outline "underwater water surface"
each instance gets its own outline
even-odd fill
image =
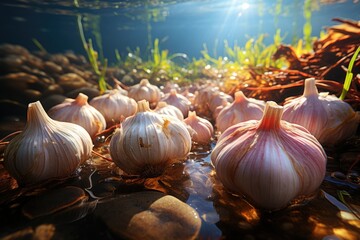
[[[210,52],[220,56],[224,54],[223,41],[227,40],[231,46],[235,42],[242,46],[249,38],[256,38],[261,34],[266,34],[265,43],[272,43],[275,32],[280,29],[284,42],[289,44],[304,36],[304,24],[309,20],[311,24],[311,36],[319,37],[321,31],[334,24],[331,18],[359,19],[360,3],[356,1],[290,1],[286,0],[274,1],[261,0],[257,1],[225,0],[172,1],[34,1],[1,1],[0,6],[1,31],[0,42],[19,44],[31,50],[37,48],[33,43],[33,39],[38,40],[47,51],[54,53],[72,50],[78,53],[84,53],[78,32],[77,19],[79,15],[83,18],[85,35],[101,46],[105,55],[112,63],[115,59],[114,49],[118,49],[123,54],[127,54],[127,49],[133,50],[138,46],[145,56],[148,47],[156,38],[160,39],[161,48],[168,49],[170,53],[184,53],[191,57],[200,57],[205,43]],[[304,2],[308,2],[310,19],[306,20],[304,16]]]

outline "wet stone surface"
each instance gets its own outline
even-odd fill
[[[99,203],[94,213],[98,217],[106,224],[110,231],[114,233],[116,236],[128,239],[195,239],[198,235],[201,224],[201,220],[198,214],[193,208],[174,197],[159,192],[151,191],[146,191],[131,194],[110,199],[102,203]]]

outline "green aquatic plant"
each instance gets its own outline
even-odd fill
[[[102,69],[101,71],[98,62],[98,54],[96,50],[94,49],[91,38],[86,41],[82,23],[82,16],[78,14],[77,19],[78,29],[83,46],[88,58],[89,62],[92,67],[93,71],[99,76],[98,83],[99,88],[100,92],[101,93],[105,92],[107,88],[107,84],[105,78],[106,71],[107,67],[107,64],[108,60],[104,58],[103,61],[102,65]]]
[[[102,39],[100,27],[100,21],[101,19],[99,15],[87,15],[86,19],[88,20],[86,21],[89,28],[90,30],[91,28],[91,32],[94,37],[96,46],[98,50],[99,56],[99,60],[102,62],[104,62],[104,57]]]
[[[346,95],[350,88],[351,83],[353,78],[353,74],[352,72],[353,66],[360,51],[360,46],[359,46],[352,57],[349,63],[349,65],[347,69],[345,80],[343,86],[342,92],[339,98],[339,99],[344,100]]]
[[[211,56],[209,52],[206,44],[204,44],[203,47],[204,48],[201,52],[202,56],[207,63],[213,65],[218,69],[222,69],[224,64],[224,58],[220,56],[221,57],[216,57],[216,52],[214,49],[214,57]]]
[[[232,47],[229,45],[228,41],[224,40],[224,46],[225,52],[227,56],[230,60],[239,64],[243,66],[262,67],[277,67],[279,68],[283,66],[283,62],[278,60],[274,60],[272,57],[283,40],[280,29],[278,29],[273,37],[273,43],[267,46],[264,42],[266,35],[264,34],[259,35],[258,39],[251,38],[245,43],[244,47],[240,47],[236,41]],[[216,63],[219,65],[219,61],[223,58],[214,59],[208,56],[208,51],[202,51],[204,58]]]
[[[174,62],[174,59],[178,58],[188,60],[187,55],[182,53],[177,53],[169,55],[169,50],[161,50],[159,44],[159,39],[156,38],[151,49],[151,54],[148,61],[144,62],[140,60],[138,61],[138,65],[141,65],[145,72],[149,73],[149,79],[154,79],[156,78],[159,82],[159,75],[167,76],[167,80],[176,80],[180,82],[184,80],[184,68]],[[135,58],[141,59],[139,55]]]
[[[47,51],[41,43],[35,38],[32,39],[33,42],[38,48],[41,52],[46,53],[47,53]]]
[[[305,20],[305,23],[303,27],[303,36],[305,43],[305,48],[308,52],[309,51],[312,49],[312,44],[313,40],[311,35],[312,33],[312,26],[311,22],[312,14],[312,9],[313,1],[311,0],[305,0],[304,3],[303,11],[303,15]]]

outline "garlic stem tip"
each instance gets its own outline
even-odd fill
[[[316,86],[316,82],[315,78],[307,78],[306,80],[305,78],[304,87],[304,91],[303,96],[309,96],[313,95],[318,96],[318,90]]]
[[[141,112],[150,111],[150,109],[149,102],[145,100],[141,100],[137,102],[138,106],[138,112]]]
[[[87,104],[88,98],[88,96],[82,93],[79,93],[75,100],[77,104],[82,105],[83,105]]]
[[[145,86],[145,85],[149,84],[149,83],[148,79],[145,79],[145,78],[141,80],[140,83],[141,86]]]

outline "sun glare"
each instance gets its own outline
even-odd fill
[[[247,10],[250,6],[250,4],[246,2],[245,2],[241,4],[241,9],[243,10]]]

